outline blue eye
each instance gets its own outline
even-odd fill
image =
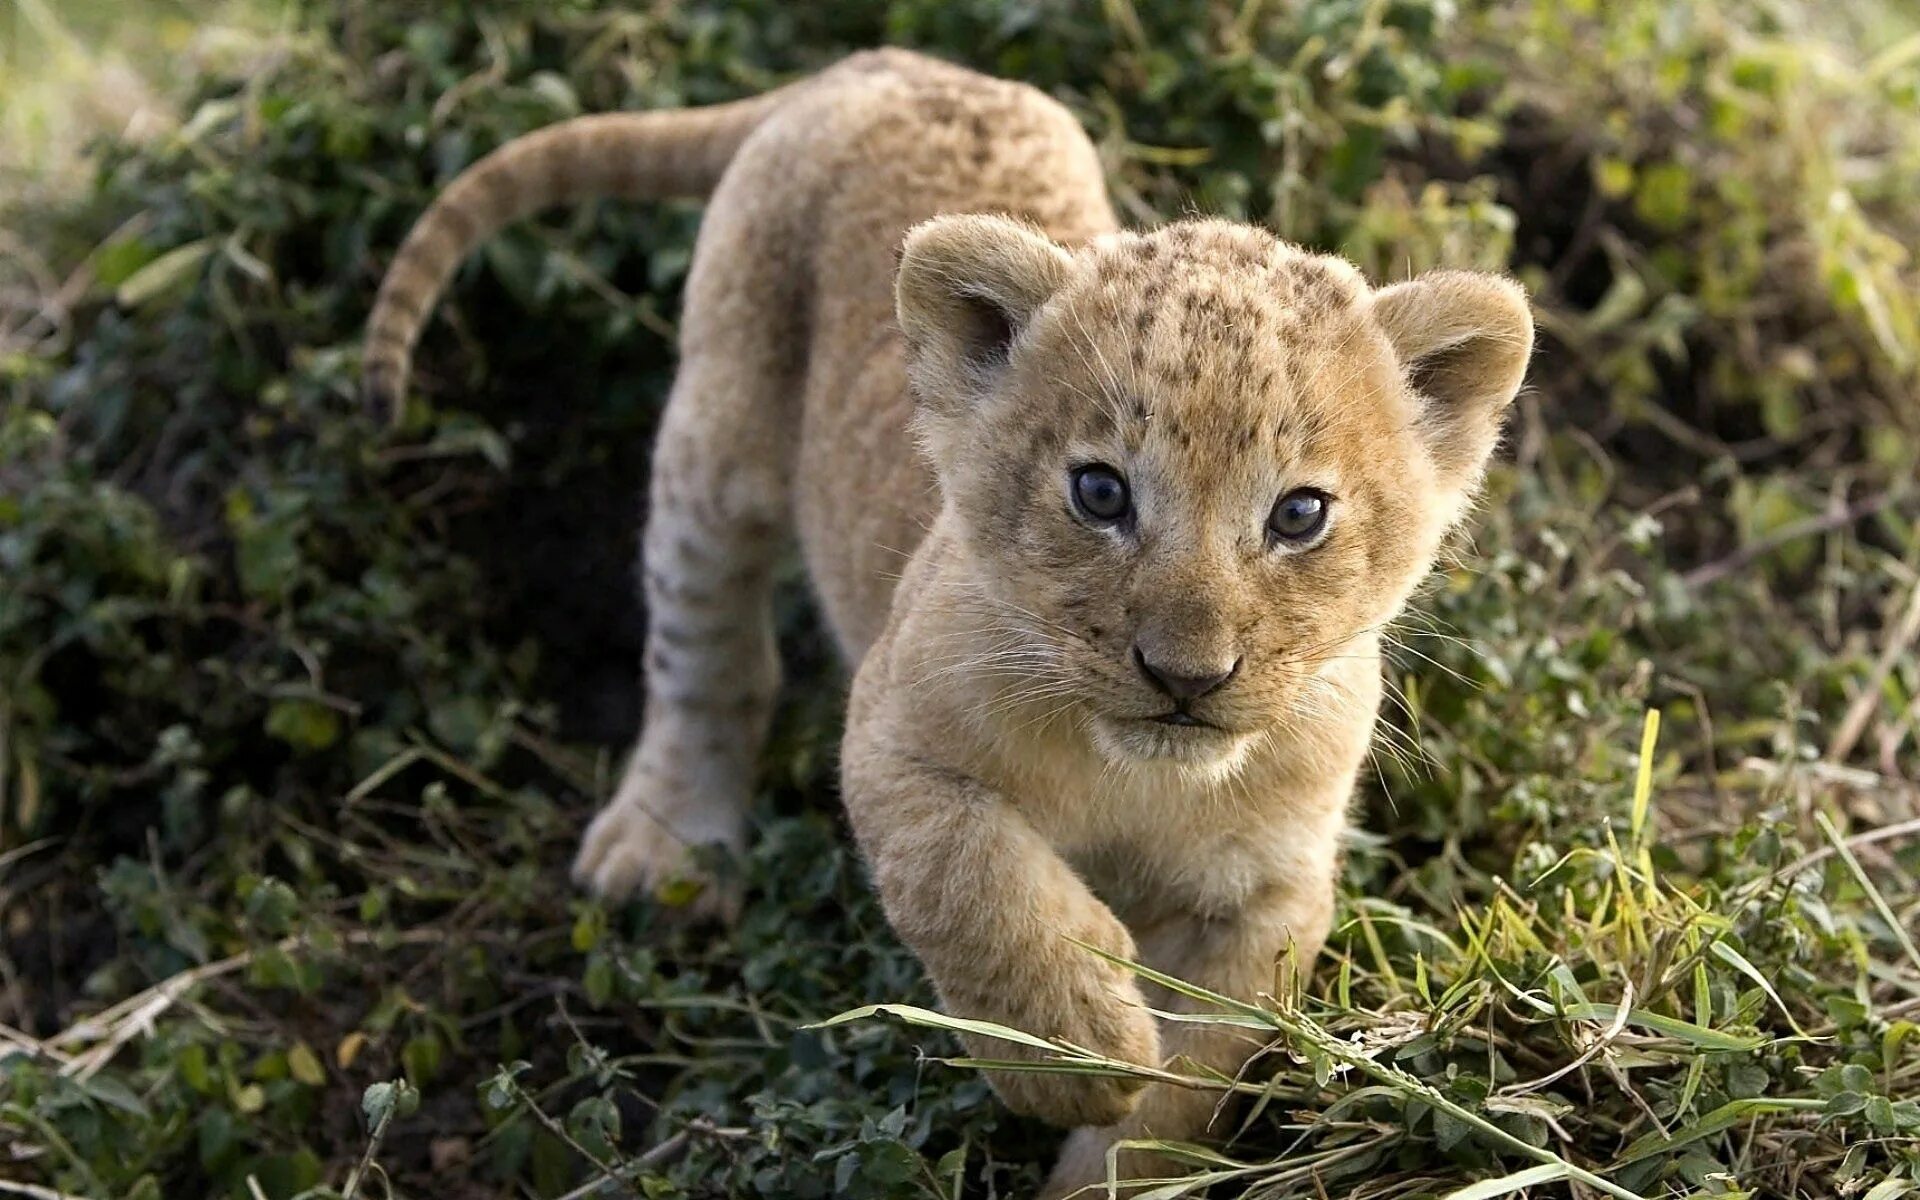
[[[1316,489],[1297,489],[1279,497],[1268,518],[1267,527],[1270,535],[1276,540],[1291,543],[1303,543],[1311,540],[1321,532],[1327,522],[1331,498]]]
[[[1071,495],[1076,508],[1087,520],[1108,525],[1123,520],[1131,510],[1130,494],[1124,479],[1114,469],[1103,464],[1095,464],[1076,469],[1071,476]]]

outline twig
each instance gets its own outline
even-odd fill
[[[17,862],[41,850],[57,844],[60,839],[53,837],[46,837],[19,846],[0,854],[0,871],[8,868]],[[3,789],[5,779],[4,774],[0,772],[0,789]],[[0,730],[0,738],[4,738],[4,730]],[[4,745],[0,742],[0,750],[4,750]],[[4,712],[0,712],[0,717],[4,716]],[[0,762],[0,769],[5,765]]]
[[[1920,817],[1866,831],[1846,838],[1841,844],[1847,848],[1903,837],[1920,833]],[[1789,877],[1836,854],[1835,846],[1826,846],[1808,853],[1785,868],[1773,873],[1777,877]]]
[[[609,1182],[622,1189],[622,1195],[634,1196],[632,1188],[628,1186],[623,1176],[632,1170],[633,1163],[609,1164],[575,1138],[564,1125],[542,1108],[536,1099],[515,1080],[509,1079],[508,1084],[529,1113],[552,1135],[590,1163],[600,1176],[589,1183],[592,1188]]]
[[[572,787],[588,796],[598,795],[600,790],[590,767],[573,761],[568,752],[516,721],[509,728],[509,739],[538,758]]]
[[[621,1168],[622,1173],[631,1175],[648,1169],[663,1166],[675,1160],[683,1154],[695,1136],[712,1137],[729,1140],[738,1140],[751,1137],[751,1131],[745,1128],[716,1126],[702,1118],[695,1118],[684,1127]],[[623,1185],[625,1180],[602,1177],[592,1180],[562,1195],[558,1200],[582,1200],[609,1183]]]
[[[0,1179],[0,1193],[4,1193],[28,1197],[34,1200],[89,1200],[88,1197],[63,1192],[33,1184],[16,1182]]]
[[[1903,613],[1891,631],[1860,692],[1848,707],[1825,755],[1829,762],[1840,762],[1851,752],[1881,702],[1885,682],[1897,664],[1920,636],[1920,583],[1916,583],[1911,590]]]
[[[342,1192],[342,1200],[354,1200],[365,1174],[372,1165],[375,1156],[385,1137],[393,1115],[393,1109],[383,1112],[370,1134],[368,1143],[361,1158],[356,1164],[345,1183]]]
[[[54,1059],[63,1064],[68,1061],[69,1057],[28,1034],[4,1023],[0,1023],[0,1061],[18,1054]]]
[[[690,1140],[690,1132],[682,1130],[648,1151],[629,1165],[627,1171],[636,1172],[647,1167],[664,1163],[682,1152]],[[624,1188],[627,1181],[608,1175],[602,1175],[564,1194],[559,1200],[578,1200],[593,1195],[609,1184]]]
[[[1885,775],[1870,769],[1820,760],[1782,763],[1749,755],[1740,764],[1739,769],[1772,784],[1804,779],[1813,784],[1871,794],[1912,798],[1920,797],[1920,788],[1898,777]]]
[[[85,1052],[75,1056],[60,1068],[60,1074],[84,1081],[98,1073],[128,1042],[152,1029],[154,1021],[168,1009],[187,991],[205,981],[240,970],[252,962],[254,954],[250,951],[181,972],[92,1018],[86,1018],[48,1040],[49,1047],[86,1040],[103,1033],[104,1038]]]
[[[1880,512],[1899,498],[1895,492],[1883,492],[1846,508],[1793,522],[1779,528],[1725,557],[1695,568],[1682,576],[1683,585],[1691,589],[1702,588],[1734,574],[1777,549],[1799,539],[1845,528]]]
[[[61,1068],[61,1074],[85,1081],[101,1070],[124,1045],[151,1029],[154,1021],[198,984],[239,971],[253,963],[257,951],[251,950],[183,971],[97,1013],[82,1019],[42,1042],[43,1047],[54,1049],[99,1040],[92,1047],[68,1060]],[[342,937],[341,945],[422,944],[439,940],[441,935],[435,930],[418,930],[389,936],[370,931],[355,931]],[[289,953],[306,943],[305,937],[295,934],[274,944],[279,953]]]

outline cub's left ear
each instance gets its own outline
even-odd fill
[[[1533,342],[1533,321],[1523,288],[1507,278],[1482,273],[1442,270],[1377,291],[1373,299],[1373,313],[1396,352],[1402,372],[1422,402],[1421,426],[1437,466],[1465,486],[1472,487],[1498,439],[1503,415],[1522,385]]]

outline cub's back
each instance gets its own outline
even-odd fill
[[[1070,111],[1032,87],[991,78],[909,52],[885,49],[854,56],[824,74],[748,138],[723,180],[708,214],[708,233],[722,236],[734,213],[764,222],[776,206],[795,214],[793,260],[805,312],[805,365],[794,495],[800,539],[816,590],[848,662],[857,662],[883,627],[895,581],[929,524],[937,498],[930,470],[915,450],[909,430],[911,407],[893,309],[893,279],[900,242],[910,227],[943,212],[998,212],[1028,220],[1063,242],[1077,243],[1117,227],[1096,150]]]

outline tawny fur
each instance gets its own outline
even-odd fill
[[[729,912],[735,897],[709,877],[695,847],[739,848],[777,674],[770,605],[777,541],[796,531],[821,605],[848,663],[856,667],[841,766],[846,807],[893,926],[924,962],[946,1008],[1146,1064],[1179,1057],[1231,1075],[1257,1046],[1236,1032],[1155,1021],[1144,1006],[1179,1007],[1075,940],[1250,1000],[1311,965],[1329,929],[1339,842],[1380,699],[1380,640],[1472,497],[1528,358],[1532,325],[1519,288],[1497,277],[1445,272],[1375,291],[1346,262],[1305,252],[1254,228],[1200,220],[1135,234],[1117,230],[1095,151],[1068,112],[1038,92],[899,51],[863,53],[766,101],[682,114],[582,119],[509,145],[454,184],[408,239],[372,317],[368,383],[392,401],[431,301],[464,252],[502,221],[546,202],[608,191],[652,196],[717,180],[687,285],[680,366],[655,455],[645,553],[647,723],[618,793],[588,829],[575,871],[609,898],[693,879],[709,912]],[[1075,1076],[1002,1073],[992,1081],[1011,1107],[1076,1129],[1047,1187],[1058,1196],[1104,1177],[1106,1148],[1121,1137],[1197,1138],[1220,1133],[1214,1094]],[[1097,462],[1125,475],[1136,511],[1124,528],[1089,522],[1071,504],[1071,471]],[[1265,526],[1276,497],[1303,486],[1332,496],[1327,531],[1305,547],[1275,543]],[[1179,674],[1232,673],[1189,707],[1199,726],[1157,722],[1171,705],[1135,664],[1136,653]],[[971,1048],[997,1058],[1026,1052],[987,1041]],[[1156,1165],[1125,1155],[1123,1177]]]

